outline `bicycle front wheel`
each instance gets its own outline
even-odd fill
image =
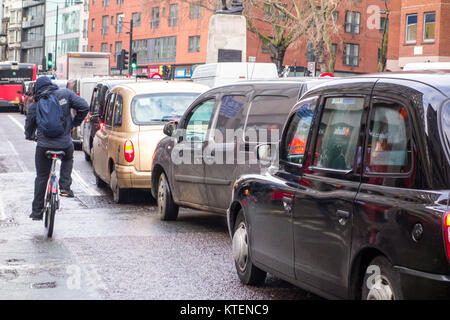
[[[56,210],[57,204],[56,194],[52,194],[48,208],[47,215],[48,215],[46,221],[47,219],[47,237],[50,238],[52,237],[54,228],[54,223]]]

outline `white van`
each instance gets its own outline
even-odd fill
[[[426,62],[422,63],[410,63],[406,64],[403,68],[403,71],[415,71],[436,70],[449,70],[450,72],[450,62]]]
[[[217,86],[224,85],[243,80],[271,80],[279,78],[276,66],[274,63],[264,63],[242,62],[222,62],[220,63],[213,63],[197,66],[193,73],[192,78],[193,81],[205,84],[212,88]]]

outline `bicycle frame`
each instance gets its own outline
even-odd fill
[[[59,189],[57,176],[56,171],[56,165],[58,158],[55,154],[52,158],[52,163],[50,172],[49,177],[47,184],[46,191],[44,199],[44,210],[47,210],[48,208],[51,197],[51,195],[55,195],[56,197],[57,209],[59,209]]]

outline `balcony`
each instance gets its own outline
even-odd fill
[[[33,19],[29,20],[25,18],[24,19],[22,22],[22,28],[24,29],[33,27],[38,26],[43,26],[44,24],[44,18],[43,16],[41,17],[33,17]]]

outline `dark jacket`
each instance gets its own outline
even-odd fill
[[[49,80],[39,78],[36,82],[35,89],[35,93],[33,103],[30,104],[26,119],[25,128],[25,138],[31,140],[37,137],[37,146],[47,148],[64,149],[72,146],[71,129],[80,125],[88,113],[89,107],[86,101],[68,89],[59,89],[56,85],[52,83],[48,77],[44,77]],[[54,94],[57,98],[63,110],[66,121],[64,134],[55,138],[46,137],[37,126],[36,117],[36,111],[37,101],[41,98],[50,94]],[[70,111],[71,108],[77,111],[76,116],[72,119]],[[37,130],[37,134],[35,135],[36,130]]]

